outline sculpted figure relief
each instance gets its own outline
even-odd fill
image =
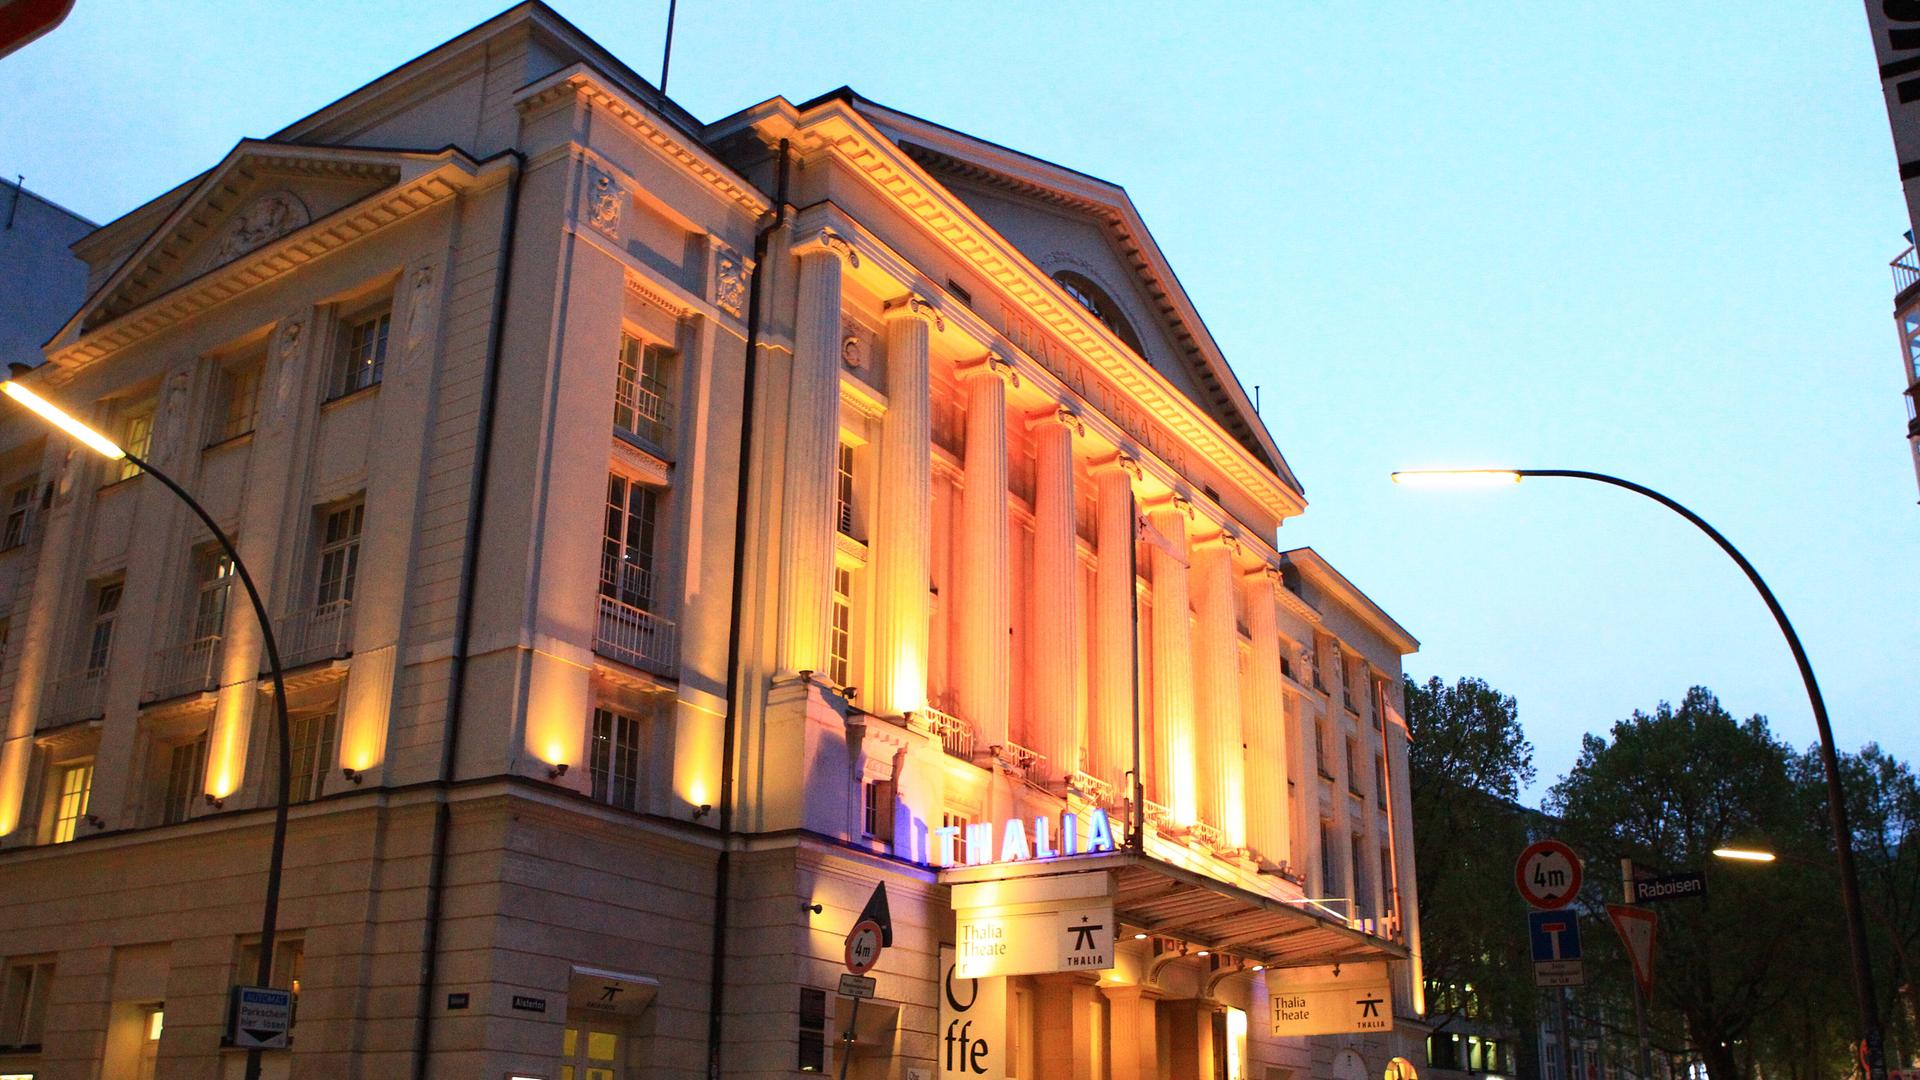
[[[213,265],[223,264],[252,250],[273,239],[306,225],[311,218],[304,203],[290,192],[282,190],[260,195],[232,218],[212,260]]]

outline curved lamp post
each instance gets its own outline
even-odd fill
[[[1871,1080],[1884,1076],[1884,1048],[1868,951],[1865,923],[1839,764],[1825,704],[1806,653],[1784,610],[1753,566],[1726,538],[1703,519],[1673,499],[1637,483],[1601,473],[1577,470],[1521,469],[1401,470],[1392,474],[1393,482],[1408,486],[1507,486],[1531,477],[1591,480],[1630,491],[1648,498],[1681,515],[1710,538],[1740,567],[1766,604],[1786,640],[1803,681],[1819,735],[1821,759],[1826,780],[1828,806],[1852,959],[1853,979],[1862,1030],[1861,1055]]]
[[[216,538],[245,588],[262,631],[273,683],[278,739],[278,774],[276,808],[261,926],[257,980],[260,986],[270,985],[290,798],[290,760],[289,727],[283,669],[265,604],[233,541],[196,500],[164,473],[15,380],[0,381],[0,391],[85,446],[110,460],[125,460],[152,476],[185,503]],[[258,1080],[261,1068],[261,1050],[249,1049],[246,1070],[247,1080]]]

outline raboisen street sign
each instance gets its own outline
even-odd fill
[[[1636,879],[1633,883],[1634,901],[1639,902],[1658,902],[1675,899],[1706,896],[1705,875],[1696,871],[1675,874]]]
[[[1529,905],[1538,909],[1556,909],[1566,906],[1578,893],[1582,880],[1582,863],[1569,846],[1557,840],[1536,841],[1523,850],[1515,868],[1516,886]]]

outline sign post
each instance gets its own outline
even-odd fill
[[[286,1049],[289,1045],[289,1033],[292,1023],[292,994],[290,990],[270,987],[234,986],[230,1002],[228,1038],[233,1046],[248,1049]]]
[[[842,976],[839,991],[853,1000],[847,1029],[843,1035],[840,1059],[839,1078],[845,1080],[857,1030],[857,1019],[861,1000],[872,997],[877,981],[864,977],[877,963],[883,949],[891,943],[891,924],[884,882],[878,884],[845,940],[844,947],[844,962],[850,976]]]

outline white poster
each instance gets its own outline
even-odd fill
[[[1006,1073],[1006,987],[1004,977],[963,978],[958,975],[955,947],[942,945],[939,954],[940,983],[938,1047],[938,1077],[971,1080],[1004,1080]]]
[[[1271,1032],[1278,1037],[1391,1030],[1393,1016],[1388,966],[1384,961],[1298,968],[1270,968],[1265,972],[1271,1012]]]

